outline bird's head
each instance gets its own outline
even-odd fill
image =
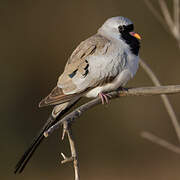
[[[121,37],[125,34],[128,34],[134,37],[139,40],[141,39],[140,35],[136,34],[138,33],[133,32],[134,28],[134,26],[132,22],[127,18],[120,16],[116,16],[118,17],[113,17],[106,20],[104,24],[102,25],[98,31],[99,32],[105,33],[109,35],[110,36],[117,38]]]
[[[108,38],[108,37],[110,38],[121,39],[125,41],[131,48],[133,52],[133,53],[137,55],[139,51],[139,40],[141,40],[141,39],[140,35],[134,32],[134,26],[132,22],[132,21],[127,18],[120,16],[116,16],[118,17],[113,17],[106,20],[104,24],[99,28],[98,33]]]

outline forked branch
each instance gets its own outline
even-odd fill
[[[180,4],[180,0],[174,0],[172,1],[173,5],[173,13],[170,13],[170,10],[169,10],[165,1],[166,0],[158,0],[159,5],[162,15],[163,13],[163,18],[161,15],[158,10],[154,7],[151,1],[152,0],[144,0],[144,1],[149,9],[155,17],[163,26],[166,31],[167,29],[169,33],[174,37],[178,44],[179,50],[180,48]],[[167,96],[165,95],[161,95],[162,100],[169,115],[171,120],[177,136],[180,143],[180,126],[178,120],[170,102]],[[148,75],[154,84],[157,86],[161,85],[158,79],[155,75],[153,71],[149,67],[143,60],[140,60],[140,64],[145,71]],[[166,144],[170,144],[170,143],[164,140],[163,141],[159,141],[160,138],[156,136],[151,134],[151,136],[149,135],[148,137],[152,137],[153,135],[153,138],[149,138],[149,140],[153,140],[153,142],[158,144],[164,147],[164,142],[166,142]],[[140,135],[148,140],[147,136],[142,136],[145,134],[143,133]],[[177,146],[173,146],[177,148],[174,149],[180,149],[180,147]]]
[[[159,12],[154,6],[151,0],[144,0],[144,1],[148,8],[159,22],[163,25],[164,29],[169,31],[172,36],[174,37],[178,44],[180,49],[180,46],[180,12],[180,0],[174,0],[172,1],[173,5],[173,13],[171,13],[166,4],[165,0],[159,0],[157,1],[159,5],[160,11],[161,9],[161,15]]]
[[[61,154],[64,160],[60,162],[63,164],[69,162],[73,162],[74,168],[75,180],[79,180],[79,169],[78,160],[77,153],[75,145],[74,139],[72,134],[71,123],[67,121],[64,121],[63,124],[63,128],[62,141],[64,138],[65,134],[67,134],[70,146],[71,152],[71,157],[66,157],[62,152]]]
[[[132,96],[149,96],[165,94],[173,94],[180,93],[180,85],[171,85],[169,86],[165,86],[149,87],[131,88],[129,88],[121,90],[108,93],[112,99],[123,97]],[[82,115],[82,113],[92,108],[101,103],[101,99],[99,97],[97,98],[92,100],[84,104],[77,108],[73,111],[67,115],[54,125],[50,128],[44,133],[44,136],[47,137],[56,129],[65,122],[71,122],[73,121]]]
[[[61,155],[62,155],[64,159],[62,162],[63,163],[69,162],[73,161],[74,167],[75,176],[75,180],[79,180],[79,172],[78,161],[77,152],[75,147],[75,143],[72,136],[72,133],[70,125],[73,121],[82,115],[82,113],[92,108],[101,103],[101,99],[99,97],[97,98],[92,100],[86,103],[75,109],[75,110],[68,114],[45,132],[43,136],[48,137],[54,130],[58,129],[60,125],[63,125],[63,132],[62,139],[64,139],[65,132],[68,136],[68,139],[70,144],[71,152],[71,157],[66,157],[62,152]],[[124,89],[124,88],[118,91],[113,91],[115,92],[108,93],[110,99],[121,98],[119,97],[136,96],[148,96],[166,94],[171,94],[180,93],[180,85],[172,86],[163,86],[151,87],[131,88]]]
[[[161,97],[162,100],[167,112],[168,112],[170,118],[173,126],[175,130],[175,132],[180,143],[180,126],[178,120],[171,104],[167,96],[168,95],[162,94]],[[160,82],[153,71],[151,69],[141,58],[140,61],[140,65],[144,70],[150,78],[155,86],[161,86],[161,83]]]

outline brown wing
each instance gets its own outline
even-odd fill
[[[77,94],[73,94],[67,95],[63,93],[62,89],[56,86],[46,98],[42,99],[43,100],[39,103],[39,107],[42,107],[50,105],[54,105],[64,103],[69,101],[76,96],[77,96]]]
[[[50,94],[39,103],[39,107],[64,103],[69,101],[75,97],[80,96],[94,85],[98,83],[99,82],[93,82],[97,80],[92,80],[87,86],[82,84],[81,88],[79,84],[78,87],[76,82],[79,79],[85,78],[88,73],[88,67],[89,65],[87,60],[86,59],[88,56],[106,53],[107,49],[106,48],[104,49],[105,45],[110,41],[99,35],[95,35],[80,43],[79,45],[74,51],[67,62],[65,69],[63,73],[59,78],[57,85],[58,86],[54,88]]]
[[[89,62],[87,61],[88,57],[90,59],[91,56],[104,55],[107,51],[108,48],[110,44],[110,41],[104,37],[100,35],[97,34],[80,43],[79,45],[74,51],[68,60],[63,73],[59,78],[58,83],[58,87],[62,88],[64,93],[69,94],[74,93],[78,93],[82,92],[96,84],[97,84],[98,79],[92,79],[87,83],[80,83],[83,81],[85,82],[87,79],[89,71],[88,69],[89,67]]]

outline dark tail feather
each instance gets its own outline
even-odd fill
[[[15,165],[15,169],[14,173],[18,173],[17,172],[21,173],[25,167],[27,163],[28,162],[35,151],[40,143],[41,143],[44,138],[44,137],[43,133],[48,129],[55,119],[51,116],[50,116],[46,123],[43,127],[39,133],[34,139],[30,146],[25,152],[21,158],[18,162],[16,166]]]
[[[62,116],[67,112],[69,111],[71,107],[77,103],[79,99],[78,98],[75,102],[65,109],[55,118],[52,117],[52,115],[50,116],[45,124],[39,133],[34,139],[30,146],[25,152],[21,158],[18,162],[15,167],[14,173],[16,174],[17,173],[21,173],[24,169],[32,156],[33,155],[35,151],[43,140],[44,140],[44,132],[56,123],[60,118]]]
[[[27,156],[22,158],[20,163],[19,166],[17,166],[14,172],[15,173],[17,173],[18,171],[19,174],[23,171],[30,159],[34,153],[35,151],[38,147],[44,138],[44,136],[42,135],[34,146],[29,153],[30,154],[25,155]]]

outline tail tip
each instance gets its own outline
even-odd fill
[[[42,99],[38,105],[39,108],[46,106],[46,103],[45,99]]]

